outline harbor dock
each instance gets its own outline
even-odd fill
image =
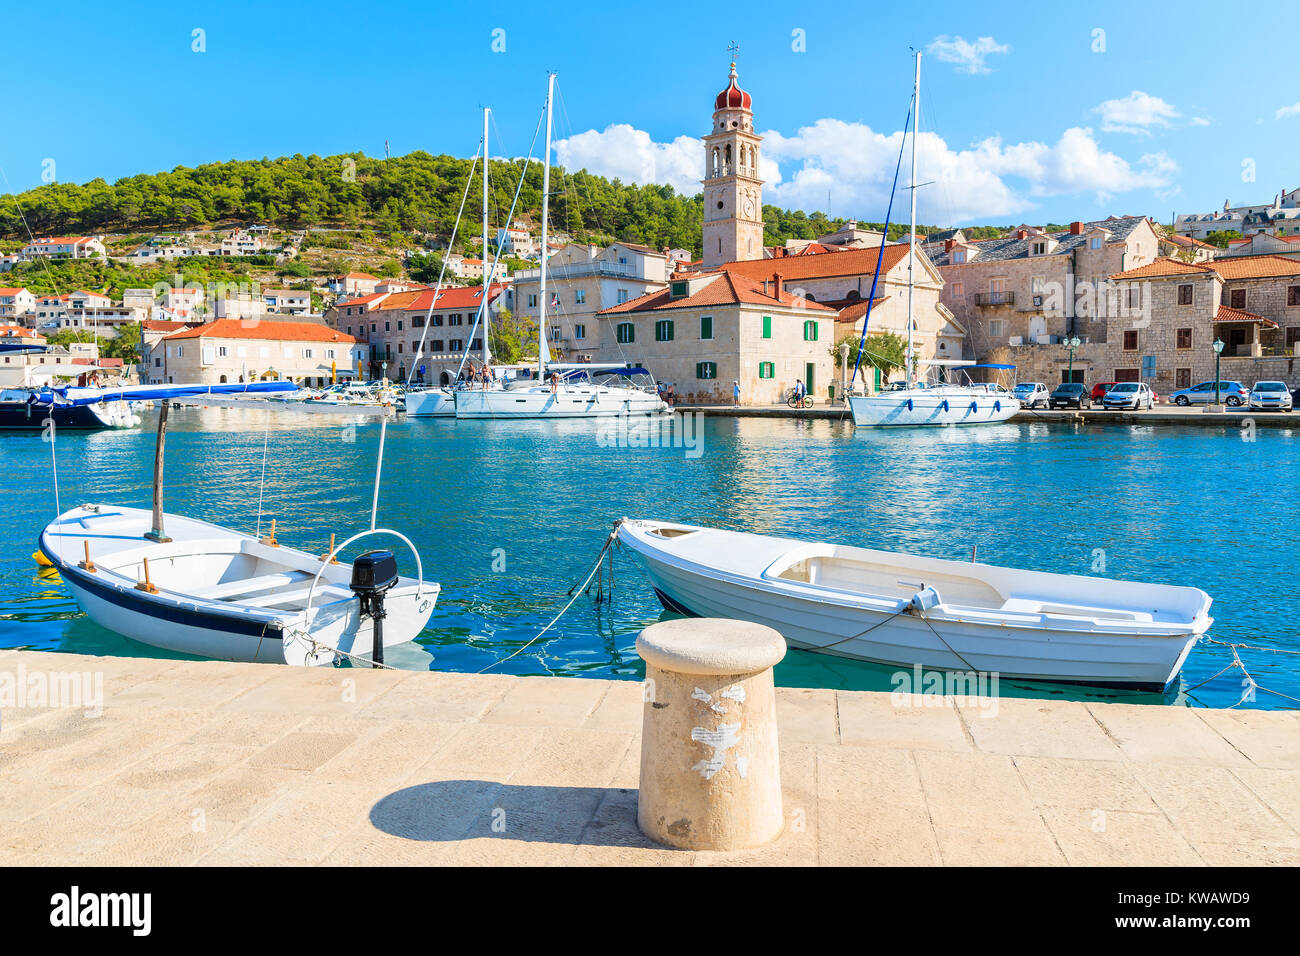
[[[1149,410],[1127,411],[1104,410],[1100,408],[1084,409],[1023,409],[1009,419],[1010,423],[1146,424],[1244,428],[1253,426],[1258,427],[1287,428],[1300,427],[1300,414],[1232,408],[1221,412],[1207,412],[1200,406],[1183,407],[1164,405]],[[851,422],[850,413],[846,405],[821,403],[811,408],[796,409],[786,405],[676,405],[672,410],[679,414],[693,413],[718,417],[747,417],[842,421]]]
[[[545,864],[664,865],[753,864],[1300,865],[1300,714],[1292,711],[1224,710],[1011,698],[946,698],[816,689],[777,688],[777,717],[785,826],[776,842],[755,850],[717,852],[670,850],[643,837],[635,822],[643,703],[640,682],[248,664],[0,651],[0,675],[12,675],[0,719],[0,859],[5,865]],[[72,706],[13,706],[15,686],[73,686],[59,675],[80,675],[103,692]]]

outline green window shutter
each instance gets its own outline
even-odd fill
[[[774,378],[774,362],[759,362],[759,377],[762,379],[770,379]]]
[[[818,341],[818,326],[816,320],[808,320],[804,322],[804,337],[805,341]]]
[[[697,363],[696,372],[697,379],[716,379],[716,363],[707,361]]]
[[[617,328],[616,333],[617,342],[621,344],[629,344],[634,342],[635,334],[635,326],[631,323],[620,323]]]
[[[700,338],[703,340],[711,340],[713,337],[713,316],[702,316],[700,319]]]
[[[762,338],[771,338],[771,316],[763,316],[763,327]]]
[[[664,342],[673,340],[674,336],[674,324],[672,320],[661,320],[656,323],[656,341]]]

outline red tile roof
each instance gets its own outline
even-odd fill
[[[1209,264],[1191,264],[1169,257],[1159,257],[1151,263],[1111,275],[1110,278],[1124,280],[1130,279],[1201,275],[1213,273],[1215,269]]]
[[[45,336],[33,330],[15,326],[0,326],[0,337],[18,337],[44,340]]]
[[[237,319],[220,319],[215,321],[194,326],[166,337],[168,341],[183,339],[206,337],[259,340],[322,342],[328,343],[351,344],[357,341],[354,337],[326,326],[313,323],[262,321],[249,322]]]
[[[1265,327],[1274,329],[1278,328],[1278,324],[1272,320],[1257,314],[1223,305],[1220,305],[1214,319],[1215,322],[1246,322],[1257,323]]]
[[[716,277],[694,293],[685,297],[672,298],[670,288],[648,293],[637,298],[601,311],[598,315],[619,314],[687,308],[713,307],[722,305],[751,304],[766,306],[780,306],[833,313],[835,310],[815,301],[798,298],[783,290],[779,298],[764,290],[764,284],[728,270],[716,272]]]
[[[435,311],[460,309],[465,310],[477,310],[482,300],[482,286],[445,288],[439,292],[434,307]],[[393,294],[384,305],[385,308],[398,309],[413,312],[427,312],[433,299],[435,290],[430,288],[423,288]],[[489,303],[495,300],[504,290],[505,286],[499,283],[493,283],[489,290],[488,297]]]
[[[13,287],[9,288],[0,288],[0,295],[7,296],[16,295],[19,293],[26,291],[25,287]]]
[[[151,331],[173,332],[187,327],[189,323],[163,320],[146,320],[141,323],[144,330]]]
[[[880,251],[879,247],[864,249],[847,249],[835,253],[753,260],[724,263],[716,268],[759,280],[770,278],[776,272],[788,283],[796,280],[853,275],[873,275]],[[885,245],[882,271],[887,272],[907,257],[907,243]]]

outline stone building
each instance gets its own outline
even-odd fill
[[[1072,364],[1066,344],[1013,346],[1008,351],[1022,381],[1041,380],[1051,385],[1064,380],[1071,367],[1076,381],[1145,381],[1162,395],[1213,378],[1215,363],[1214,341],[1223,341],[1220,370],[1222,378],[1250,385],[1259,380],[1283,380],[1300,387],[1300,261],[1276,255],[1187,263],[1168,257],[1112,276],[1115,292],[1107,315],[1089,320],[1090,333],[1074,353]]]
[[[151,347],[145,371],[149,383],[216,383],[278,379],[289,379],[304,385],[319,386],[355,378],[366,351],[353,336],[319,324],[295,322],[246,322],[236,319],[222,319],[185,328],[162,338]]]
[[[783,401],[797,379],[802,379],[813,395],[824,399],[833,374],[832,349],[836,310],[795,295],[783,287],[780,280],[757,281],[728,270],[674,274],[667,288],[600,312],[599,319],[605,326],[598,361],[636,363],[651,370],[659,382],[672,383],[679,402],[729,405],[733,400],[733,382],[739,382],[742,405],[771,404]]]
[[[556,361],[580,360],[594,354],[602,347],[601,324],[595,319],[598,312],[666,287],[668,254],[640,244],[616,242],[603,249],[595,245],[570,243],[549,257],[547,268],[547,293],[549,302],[546,310],[548,345]],[[537,322],[539,316],[540,269],[517,272],[514,277],[510,306],[513,315]]]
[[[482,352],[482,328],[474,328],[484,294],[483,286],[443,288],[434,299],[435,290],[428,288],[370,296],[339,302],[326,316],[327,324],[357,338],[363,346],[368,377],[406,380],[409,376],[428,384],[446,384],[453,381],[467,348],[476,364]],[[504,286],[494,283],[488,291],[488,308],[494,316],[505,306]]]
[[[1156,260],[1160,238],[1147,217],[1116,217],[1094,222],[1073,222],[1065,231],[1051,232],[1025,224],[998,239],[970,241],[959,230],[940,241],[925,242],[923,247],[944,279],[941,301],[968,332],[969,358],[984,359],[995,349],[1033,344],[1050,344],[1065,336],[1088,336],[1085,320],[1096,312],[1098,299],[1108,295],[1107,280],[1112,275]]]

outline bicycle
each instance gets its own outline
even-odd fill
[[[802,397],[798,397],[792,389],[787,398],[787,404],[792,408],[810,408],[814,405],[813,399],[810,394],[805,393]]]

